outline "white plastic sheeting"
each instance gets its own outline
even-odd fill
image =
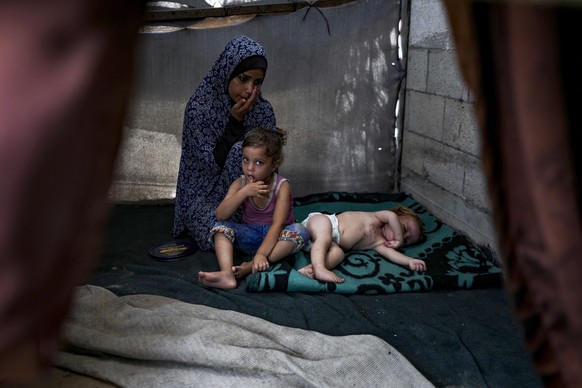
[[[397,167],[396,106],[400,83],[405,72],[398,57],[399,27],[401,2],[397,0],[368,0],[327,8],[305,8],[291,14],[246,18],[244,23],[233,23],[226,18],[212,21],[217,28],[198,29],[188,28],[200,21],[163,22],[175,32],[141,34],[134,94],[127,120],[126,138],[131,139],[124,146],[112,192],[113,200],[173,198],[179,158],[183,115],[186,102],[225,45],[236,35],[244,34],[260,42],[267,50],[269,65],[262,93],[273,105],[277,116],[277,124],[289,131],[286,159],[279,172],[290,179],[296,196],[328,191],[388,192],[394,189]],[[137,158],[123,157],[123,153],[142,156]],[[166,138],[162,143],[154,141],[162,136]],[[155,132],[154,136],[147,136],[147,132]]]

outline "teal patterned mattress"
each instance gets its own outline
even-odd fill
[[[403,254],[423,260],[427,263],[427,272],[417,272],[391,262],[372,250],[366,251],[348,251],[343,262],[333,271],[346,280],[342,283],[321,282],[302,275],[296,270],[310,263],[309,252],[301,251],[289,260],[273,265],[269,271],[250,274],[247,278],[247,292],[271,292],[275,291],[294,292],[328,292],[346,294],[387,294],[391,293],[425,291],[437,289],[462,289],[498,287],[502,284],[502,270],[490,248],[478,245],[431,214],[411,196],[403,193],[390,194],[376,193],[354,193],[332,192],[331,193],[315,194],[295,199],[294,208],[296,219],[301,222],[311,212],[338,213],[345,211],[375,211],[389,209],[397,205],[404,205],[415,211],[423,219],[426,238],[423,242],[402,249]]]

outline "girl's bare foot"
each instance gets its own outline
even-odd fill
[[[228,271],[224,272],[220,271],[212,272],[204,272],[200,271],[198,274],[198,278],[201,283],[207,286],[212,287],[226,289],[233,289],[237,287],[237,281],[232,272]]]
[[[313,268],[315,278],[320,281],[329,282],[340,283],[344,282],[344,279],[338,276],[333,272],[329,270],[325,269],[327,268],[317,269]]]
[[[307,277],[313,279],[314,277],[313,267],[312,264],[309,264],[304,267],[299,269],[298,272]]]
[[[234,273],[234,277],[237,279],[241,279],[245,277],[252,272],[252,262],[250,261],[246,261],[248,262],[243,262],[241,265],[232,267],[232,272]]]

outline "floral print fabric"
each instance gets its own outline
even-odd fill
[[[185,111],[182,139],[182,151],[177,184],[174,223],[172,234],[175,238],[186,230],[202,250],[211,249],[208,239],[209,233],[216,220],[215,209],[224,197],[231,183],[242,173],[241,166],[242,151],[240,142],[235,143],[229,153],[222,169],[215,162],[213,152],[219,138],[223,135],[233,103],[228,94],[228,84],[231,73],[242,60],[254,55],[266,56],[265,48],[247,36],[238,36],[228,43],[187,103]],[[253,107],[242,122],[246,130],[258,127],[274,128],[276,124],[274,112],[270,103],[260,93]],[[236,221],[240,221],[240,212],[232,218]]]

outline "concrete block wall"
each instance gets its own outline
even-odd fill
[[[410,0],[410,19],[407,54],[407,70],[405,82],[404,120],[402,137],[403,141],[401,155],[400,190],[410,194],[443,221],[466,235],[476,242],[498,250],[491,217],[491,209],[480,157],[481,145],[473,109],[473,97],[463,81],[458,65],[454,43],[442,0]]]

